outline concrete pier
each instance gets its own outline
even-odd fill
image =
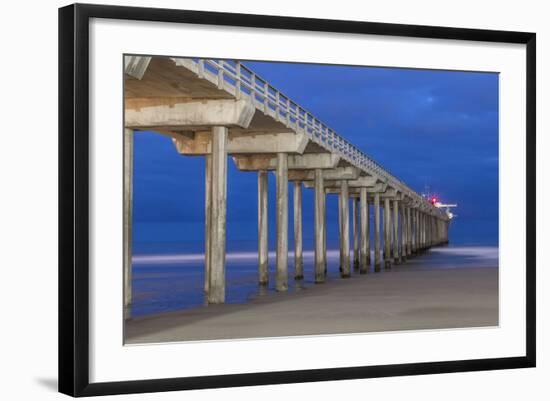
[[[324,277],[326,277],[328,272],[328,268],[327,247],[327,224],[326,201],[326,190],[323,186],[322,199],[322,217],[323,221],[322,242],[324,270],[323,271]]]
[[[413,219],[413,245],[412,250],[413,248],[413,253],[417,254],[419,252],[418,241],[420,237],[420,228],[418,225],[418,218],[419,212],[418,214],[418,209],[413,209],[413,215],[412,213]]]
[[[426,248],[428,248],[432,246],[433,236],[433,231],[432,218],[433,217],[428,214],[426,214]]]
[[[422,253],[425,249],[426,233],[426,223],[425,214],[422,212],[420,212],[420,216],[419,220],[420,224],[420,250]]]
[[[406,246],[407,239],[406,218],[406,206],[403,202],[399,209],[400,231],[400,240],[399,253],[401,260],[403,263],[407,261]]]
[[[384,265],[385,269],[390,269],[392,264],[391,249],[391,232],[392,228],[391,224],[391,220],[390,199],[386,196],[384,199]]]
[[[423,248],[425,251],[428,247],[429,237],[429,216],[425,213],[423,213]]]
[[[350,250],[349,227],[349,189],[347,180],[342,180],[341,184],[341,188],[342,216],[342,222],[341,226],[342,232],[342,255],[341,278],[347,278],[351,276],[350,267]]]
[[[422,237],[421,242],[421,247],[422,251],[426,251],[427,235],[427,221],[426,214],[422,211],[421,218],[421,233]]]
[[[399,234],[399,201],[396,199],[394,199],[393,204],[393,257],[394,263],[399,264],[401,263],[401,258],[399,250],[400,243]]]
[[[132,205],[133,137],[138,131],[153,131],[170,138],[180,155],[205,157],[205,246],[204,289],[208,304],[225,303],[225,260],[227,193],[227,155],[231,157],[239,171],[258,174],[258,283],[264,287],[269,281],[268,250],[268,172],[275,172],[276,180],[276,291],[286,291],[288,286],[288,180],[293,181],[294,254],[295,280],[304,277],[302,221],[303,217],[302,188],[315,190],[315,283],[325,282],[327,269],[326,194],[339,194],[340,271],[342,277],[350,277],[350,252],[349,201],[352,200],[353,267],[366,274],[370,265],[369,202],[374,202],[374,271],[381,270],[381,229],[383,236],[384,265],[388,268],[394,263],[404,262],[413,254],[448,241],[449,217],[358,149],[238,61],[162,57],[126,56],[124,62],[124,265],[124,311],[131,310]],[[381,222],[381,207],[384,214]]]
[[[406,243],[406,254],[407,258],[411,257],[412,253],[412,234],[411,213],[411,208],[407,205],[406,212],[406,230],[407,234]]]
[[[227,177],[227,137],[228,131],[227,127],[216,126],[212,128],[212,172],[211,193],[212,207],[210,212],[211,216],[209,249],[210,257],[210,264],[209,285],[207,298],[209,303],[216,304],[225,302],[225,256],[226,234],[226,199]]]
[[[341,191],[338,195],[338,227],[339,249],[339,271],[342,272],[344,263],[343,259],[344,255],[343,236],[343,203]]]
[[[286,291],[288,288],[288,161],[286,153],[278,153],[277,156],[276,182],[277,204],[277,237],[276,260],[276,291]]]
[[[268,174],[266,170],[260,170],[258,173],[258,257],[259,279],[259,284],[267,287],[269,278],[268,255]]]
[[[211,214],[212,206],[212,157],[210,153],[205,156],[205,255],[204,278],[205,276],[204,285],[204,290],[206,295],[208,292],[210,280],[210,262],[211,258],[210,251]]]
[[[325,199],[326,197],[323,182],[322,169],[315,169],[315,176],[314,187],[315,193],[314,222],[315,252],[314,256],[315,262],[315,283],[323,283],[325,279],[326,259],[326,237],[325,214]]]
[[[377,191],[374,195],[374,256],[374,271],[379,272],[381,268],[380,245],[380,195]]]
[[[381,243],[382,260],[382,264],[383,266],[385,259],[386,261],[386,242],[387,238],[386,233],[386,211],[384,203],[384,199],[382,197],[380,205],[381,227],[380,239]]]
[[[368,272],[368,268],[370,265],[370,238],[369,215],[369,208],[367,192],[367,188],[363,187],[360,190],[360,236],[361,240],[360,251],[360,273],[364,274]]]
[[[417,244],[416,249],[417,253],[421,253],[422,249],[422,234],[421,236],[422,228],[422,222],[420,209],[416,211],[417,233]]]
[[[294,189],[293,193],[294,197],[293,199],[294,213],[294,253],[295,279],[299,280],[304,278],[303,267],[303,257],[302,226],[302,183],[299,181],[294,181]]]
[[[124,184],[124,220],[123,225],[124,229],[123,260],[123,276],[124,286],[123,290],[124,304],[124,314],[126,319],[131,317],[132,289],[132,223],[133,201],[133,147],[134,134],[133,130],[128,128],[124,130]]]
[[[359,269],[360,252],[359,249],[359,228],[360,224],[359,217],[360,219],[359,206],[359,198],[352,198],[352,214],[353,244],[353,264],[354,270],[358,271]]]

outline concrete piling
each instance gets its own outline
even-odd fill
[[[390,269],[391,267],[391,219],[390,200],[387,196],[384,200],[384,265],[385,269]]]
[[[411,208],[407,205],[406,212],[406,230],[407,234],[406,241],[406,255],[408,259],[411,256],[412,250],[412,240],[411,219]]]
[[[341,277],[346,278],[350,277],[350,250],[349,227],[349,189],[347,180],[342,180],[341,184],[341,188],[342,214],[342,222],[341,226],[342,232],[342,264]]]
[[[211,219],[212,201],[211,197],[212,193],[212,157],[210,153],[205,156],[205,255],[204,278],[204,290],[205,294],[208,294],[210,279],[210,245]]]
[[[359,198],[352,198],[352,214],[353,244],[353,264],[354,270],[358,271],[359,269],[360,252],[359,247],[359,229],[360,223],[359,219],[360,215],[359,210]]]
[[[419,252],[419,246],[418,242],[419,238],[419,233],[418,214],[418,210],[413,208],[412,213],[413,230],[412,237],[413,242],[412,245],[412,250],[415,255]]]
[[[399,201],[396,199],[394,199],[393,204],[393,261],[397,264],[401,263],[401,259],[399,251],[399,246],[400,242],[399,237]]]
[[[382,243],[382,252],[383,263],[384,265],[385,260],[389,257],[386,248],[386,242],[390,244],[390,250],[391,248],[391,230],[387,230],[387,224],[390,220],[386,218],[386,211],[385,202],[382,198]],[[391,217],[391,212],[390,215]]]
[[[367,188],[363,187],[360,190],[360,237],[361,241],[360,248],[360,273],[364,274],[368,272],[368,267],[370,264],[370,237],[369,216],[369,212],[367,192]]]
[[[339,249],[339,271],[342,272],[344,263],[343,260],[344,251],[343,250],[343,204],[341,191],[338,195],[338,227]]]
[[[266,170],[260,170],[258,173],[258,257],[259,279],[259,284],[267,287],[269,278],[268,255],[268,174]]]
[[[211,197],[212,207],[210,212],[211,216],[209,249],[210,257],[210,264],[209,285],[207,298],[209,303],[214,304],[225,303],[225,271],[226,237],[226,208],[227,174],[227,141],[228,131],[227,127],[219,126],[212,127],[212,168]]]
[[[406,249],[407,236],[406,223],[406,207],[403,201],[399,209],[400,213],[399,212],[400,230],[400,244],[399,251],[400,257],[402,262],[406,262],[407,258]]]
[[[378,192],[374,194],[374,271],[379,272],[381,267],[380,248],[380,195]]]
[[[315,169],[314,191],[315,191],[314,223],[315,251],[314,257],[315,261],[315,282],[318,283],[324,282],[326,265],[325,260],[326,254],[325,250],[326,246],[326,239],[325,235],[326,231],[325,222],[325,192],[323,182],[322,169]]]
[[[133,154],[134,134],[133,129],[126,128],[124,131],[124,138],[123,142],[124,148],[124,180],[123,184],[124,188],[124,217],[123,225],[124,229],[123,262],[123,275],[124,285],[123,289],[124,305],[124,316],[126,319],[131,318],[132,290],[132,224],[133,202]]]
[[[323,253],[324,273],[323,273],[326,278],[328,270],[327,247],[327,224],[326,201],[326,190],[323,185],[322,200],[322,209],[321,213],[323,221],[322,244]]]
[[[303,267],[302,222],[302,183],[299,181],[294,181],[294,189],[293,193],[294,197],[293,201],[294,211],[294,253],[295,279],[299,280],[304,278]]]
[[[276,179],[277,195],[277,236],[276,263],[276,291],[286,291],[288,288],[288,157],[286,153],[278,153],[277,156]]]

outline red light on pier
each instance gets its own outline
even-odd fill
[[[432,197],[431,200],[431,202],[434,206],[437,201],[437,198],[436,197]]]

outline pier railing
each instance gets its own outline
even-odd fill
[[[303,132],[314,142],[333,153],[340,156],[351,164],[368,173],[376,176],[401,192],[435,212],[440,213],[438,209],[379,164],[338,134],[331,128],[270,84],[240,62],[233,60],[223,60],[192,58],[172,58],[176,65],[182,66],[194,72],[200,78],[205,79],[239,99],[246,98],[251,99],[256,108],[272,118],[297,132]]]

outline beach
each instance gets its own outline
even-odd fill
[[[293,282],[290,292],[279,293],[269,289],[255,288],[254,292],[236,302],[219,305],[200,305],[187,308],[138,315],[125,322],[125,344],[133,344],[306,335],[376,332],[383,331],[486,327],[498,325],[498,247],[442,247],[433,249],[391,269],[375,273],[371,270],[363,276],[356,272],[348,279],[340,279],[337,274],[337,262],[329,259],[329,276],[325,283],[315,284],[308,280]],[[248,273],[236,277],[242,283],[254,279],[253,262],[244,270]],[[200,283],[200,278],[195,274],[194,282]],[[243,281],[243,277],[252,277]]]

